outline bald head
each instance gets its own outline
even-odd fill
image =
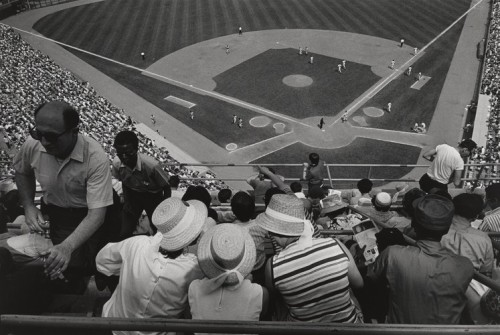
[[[79,123],[79,117],[78,113],[72,106],[67,103],[63,101],[50,101],[42,104],[34,111],[35,120],[42,109],[44,113],[50,113],[50,116],[58,119],[61,118],[64,124],[65,130],[77,127]]]
[[[35,111],[35,128],[32,137],[39,141],[48,153],[59,158],[65,158],[70,155],[77,141],[79,117],[77,111],[67,103],[62,101],[53,101],[42,104]]]

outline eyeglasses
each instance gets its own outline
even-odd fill
[[[36,140],[41,141],[42,138],[45,138],[46,141],[53,143],[57,141],[61,136],[71,130],[72,129],[68,129],[59,134],[55,133],[45,133],[40,131],[34,127],[29,130],[29,135]]]

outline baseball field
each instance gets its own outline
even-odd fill
[[[480,0],[143,0],[107,0],[70,7],[42,17],[32,26],[40,34],[66,44],[66,49],[107,76],[164,112],[157,125],[149,124],[152,129],[162,126],[162,135],[203,162],[234,163],[299,163],[306,160],[308,152],[316,151],[329,163],[370,164],[417,164],[422,149],[444,142],[454,145],[460,135],[464,104],[473,97],[473,90],[464,91],[460,86],[477,80],[469,68],[477,65],[463,57],[459,64],[451,67],[463,50],[474,51],[476,40],[464,37],[464,31],[486,23],[472,17]],[[372,178],[399,178],[409,173],[409,168],[378,168],[371,171]],[[335,168],[333,178],[361,178],[367,173],[367,169]],[[128,114],[141,118],[152,113],[147,110],[126,110]],[[427,133],[412,132],[413,124],[426,123]],[[187,128],[197,133],[196,145],[186,140]],[[299,175],[298,171],[288,168],[279,171],[288,176]],[[172,118],[184,125],[167,128]],[[322,118],[326,124],[320,130],[319,123]]]

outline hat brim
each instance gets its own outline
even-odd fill
[[[276,219],[271,217],[264,212],[258,215],[255,220],[258,225],[265,230],[273,233],[285,236],[299,236],[303,234],[304,228],[304,222],[289,222]]]
[[[159,245],[164,249],[168,251],[174,251],[182,249],[190,244],[198,237],[201,232],[207,218],[208,212],[207,208],[201,201],[195,200],[188,200],[189,205],[194,207],[195,213],[194,217],[187,225],[183,231],[179,234],[172,236],[167,233],[163,234],[163,237]]]
[[[348,205],[344,203],[342,204],[336,204],[332,206],[330,206],[321,210],[321,214],[326,214],[342,209],[347,207]]]
[[[209,229],[206,233],[204,233],[198,245],[198,252],[197,256],[199,265],[206,277],[211,278],[217,277],[226,271],[214,265],[215,262],[212,256],[211,249],[211,242],[214,235],[217,230],[215,226],[213,229]],[[246,233],[244,241],[245,245],[245,251],[242,259],[237,268],[233,269],[241,273],[244,278],[251,273],[256,262],[256,248],[253,240],[249,233]],[[225,283],[229,285],[237,284],[239,279],[235,276],[228,276]],[[242,234],[246,232],[243,227],[241,228]]]

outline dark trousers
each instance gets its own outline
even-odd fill
[[[419,185],[422,190],[428,193],[429,193],[431,189],[436,188],[446,191],[448,190],[448,186],[437,181],[432,179],[426,172],[420,179],[419,181]]]
[[[50,233],[51,239],[54,245],[60,244],[72,233],[86,216],[88,211],[88,208],[62,208],[57,206],[44,204],[42,200],[41,212],[49,216],[50,224]],[[81,246],[72,252],[70,263],[64,275],[75,275],[79,276],[86,275],[90,275],[96,273],[95,258],[98,252],[105,243],[104,237],[105,223]]]
[[[139,192],[133,190],[123,185],[124,205],[123,209],[122,224],[120,234],[120,239],[125,239],[131,236],[135,229],[142,212],[146,211],[153,232],[156,233],[157,229],[152,222],[152,215],[157,206],[164,200],[163,192],[161,191],[157,193]]]

